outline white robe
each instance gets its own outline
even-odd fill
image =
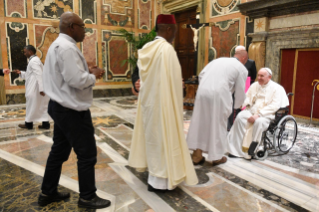
[[[234,93],[235,98],[234,108],[239,108],[245,99],[245,85],[248,73],[244,65],[235,58],[219,58],[209,63],[198,76],[200,81],[196,96],[194,109],[187,137],[187,142],[190,149],[200,149],[205,152],[208,152],[208,160],[220,160],[226,151],[227,125],[227,120],[232,111],[233,100],[232,99],[232,93]]]
[[[43,83],[42,81],[43,65],[40,59],[36,55],[30,59],[27,67],[27,71],[21,71],[21,78],[25,79],[25,87],[26,91],[25,95],[26,99],[26,115],[25,122],[45,122],[49,121],[49,116],[47,111],[48,107],[49,98],[47,95],[43,96],[40,95],[40,92],[43,92]]]
[[[131,150],[129,158],[129,165],[140,170],[144,170],[148,168],[149,174],[157,178],[156,182],[167,189],[172,189],[184,180],[187,185],[196,185],[198,181],[186,142],[183,130],[183,101],[181,68],[175,51],[172,45],[163,38],[147,43],[138,53],[139,57],[138,64],[141,83],[138,100],[137,113],[131,146]],[[151,178],[148,182],[152,182]]]
[[[270,80],[267,84],[268,85],[260,86],[258,82],[256,82],[250,87],[247,93],[247,97],[243,105],[246,109],[240,113],[236,118],[233,126],[227,138],[227,150],[229,153],[238,157],[250,157],[247,152],[252,141],[260,142],[262,137],[262,133],[269,127],[270,121],[275,118],[275,114],[278,109],[282,107],[286,107],[289,105],[289,101],[286,95],[284,88],[278,84]],[[258,115],[260,116],[253,125],[247,121],[252,115]]]

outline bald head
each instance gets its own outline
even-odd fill
[[[241,51],[246,51],[246,48],[243,46],[240,45],[235,48],[235,53]]]
[[[59,23],[60,32],[68,35],[73,38],[76,42],[82,42],[85,36],[85,24],[84,24],[82,19],[76,14],[71,12],[66,12],[62,14],[60,18],[60,25]]]
[[[235,57],[244,65],[245,65],[248,59],[248,54],[246,50],[244,49],[245,50],[236,51],[235,49],[235,53],[234,57]]]

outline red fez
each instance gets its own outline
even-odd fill
[[[176,21],[174,15],[169,15],[161,14],[157,16],[157,19],[156,24],[176,24]]]

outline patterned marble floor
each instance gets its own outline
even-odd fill
[[[119,97],[94,99],[91,111],[95,130],[98,149],[98,161],[95,167],[96,173],[96,183],[99,195],[112,200],[112,206],[102,211],[140,212],[199,211],[253,212],[258,211],[319,211],[319,129],[300,124],[296,144],[288,154],[277,156],[270,156],[264,161],[237,159],[230,158],[226,164],[214,168],[208,161],[202,166],[195,167],[200,183],[195,186],[179,185],[174,191],[158,193],[147,192],[147,172],[141,173],[127,166],[127,161],[130,151],[130,145],[136,112],[136,97]],[[16,126],[24,121],[25,111],[25,105],[0,106],[0,211],[89,211],[77,207],[78,191],[78,181],[76,161],[76,155],[72,152],[68,160],[63,166],[59,189],[71,192],[71,199],[65,202],[53,203],[45,207],[39,207],[36,203],[42,180],[47,157],[52,143],[52,130],[21,130]],[[192,113],[191,111],[184,111],[184,130],[186,135],[188,130]]]

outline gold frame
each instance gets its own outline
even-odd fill
[[[293,77],[293,87],[292,92],[295,94],[296,76],[297,73],[298,57],[299,52],[306,51],[319,51],[319,48],[308,48],[310,49],[305,48],[303,49],[296,49],[295,58],[294,70]],[[292,96],[291,105],[291,115],[295,117],[305,119],[310,120],[310,117],[308,117],[300,115],[294,114],[294,105],[295,95],[294,95]],[[313,118],[313,120],[318,121],[319,121],[319,118]],[[282,64],[282,61],[281,62]]]

